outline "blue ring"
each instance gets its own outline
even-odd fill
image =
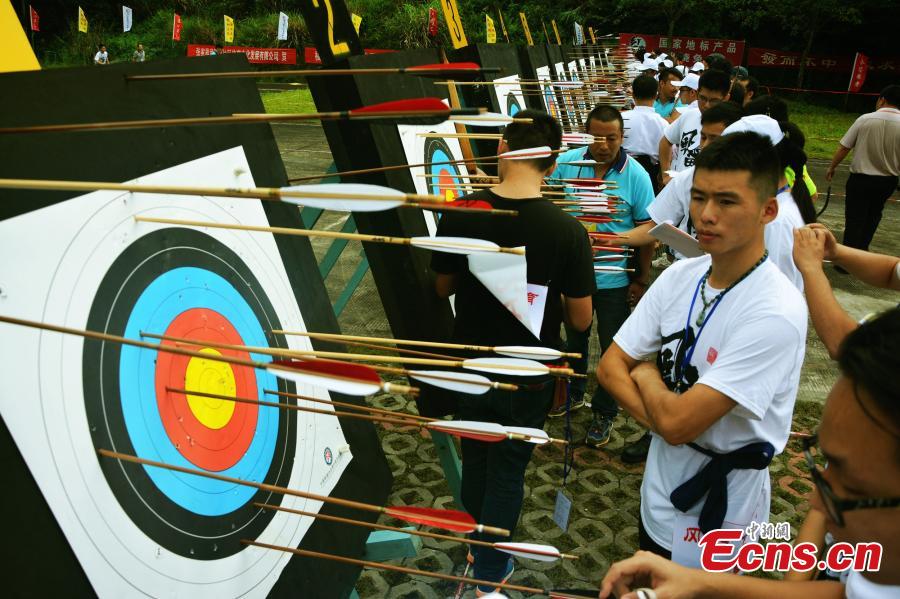
[[[456,193],[459,198],[465,195],[460,187],[462,182],[456,165],[452,164],[445,164],[437,165],[433,164],[429,166],[431,170],[430,175],[438,175],[441,169],[447,169],[451,174],[453,182],[456,187]],[[455,160],[441,149],[437,149],[430,157],[426,157],[426,161],[431,162],[445,162]],[[429,178],[430,193],[444,197],[447,190],[439,187],[439,179],[435,178]]]
[[[165,272],[148,285],[136,302],[127,323],[124,337],[140,340],[140,331],[163,333],[179,314],[191,309],[204,308],[218,312],[232,324],[246,345],[267,347],[269,343],[251,307],[234,287],[219,275],[200,268],[182,267]],[[128,433],[137,456],[189,468],[198,468],[186,459],[170,441],[158,412],[155,382],[157,351],[125,346],[121,350],[120,369],[120,391],[123,415]],[[183,508],[204,516],[221,516],[244,506],[258,491],[254,488],[151,467],[144,467],[148,476],[162,493]],[[268,473],[277,444],[279,409],[260,407],[255,424],[256,432],[246,452],[236,464],[218,474],[262,483]],[[256,370],[257,394],[262,398],[264,388],[277,388],[277,378],[265,371]],[[251,360],[270,361],[270,356],[251,354]]]

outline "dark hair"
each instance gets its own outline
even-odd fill
[[[880,93],[879,97],[884,99],[889,104],[896,107],[900,107],[900,85],[896,84],[892,84],[884,88]]]
[[[744,107],[745,115],[763,114],[772,118],[780,122],[789,120],[787,104],[779,98],[769,95],[757,96]]]
[[[710,70],[716,70],[724,72],[730,77],[732,72],[733,66],[731,62],[726,57],[720,53],[712,53],[705,58],[706,62]]]
[[[745,88],[736,80],[732,82],[729,93],[729,102],[735,104],[739,106],[743,106],[744,100],[746,93]]]
[[[535,147],[548,146],[553,150],[557,150],[561,147],[562,135],[562,130],[558,122],[551,116],[545,112],[533,109],[525,109],[516,114],[517,118],[532,119],[532,123],[511,123],[504,129],[503,138],[511,150],[517,150]],[[548,157],[522,161],[532,164],[537,170],[544,171],[553,165],[556,159],[555,154]]]
[[[647,75],[640,75],[633,80],[632,85],[632,94],[635,100],[651,100],[656,98],[659,84],[655,78]]]
[[[759,89],[759,80],[753,76],[750,76],[746,85],[746,91],[753,94],[754,100],[757,96],[757,93]]]
[[[713,91],[719,91],[723,96],[728,95],[732,83],[729,74],[723,71],[711,69],[704,72],[699,78],[698,89],[703,88]]]
[[[792,169],[795,175],[795,179],[790,193],[798,207],[805,224],[816,222],[816,212],[807,186],[803,178],[804,168],[807,161],[807,157],[804,151],[805,143],[805,137],[799,127],[788,121],[781,121],[779,124],[783,133],[784,137],[775,147],[779,157],[779,161],[782,171],[788,167]]]
[[[588,115],[585,121],[585,132],[589,129],[591,119],[603,122],[607,122],[618,121],[620,126],[620,130],[624,132],[624,122],[619,110],[609,105],[597,104]]]
[[[769,139],[754,132],[739,132],[720,137],[704,148],[697,157],[695,164],[696,172],[703,169],[717,171],[747,171],[750,175],[750,184],[756,190],[758,198],[762,201],[775,195],[780,177],[779,159]]]
[[[893,308],[864,323],[847,335],[841,344],[838,353],[838,365],[843,375],[852,381],[857,400],[865,413],[881,428],[896,437],[900,435],[900,388],[896,383],[896,375],[900,367],[900,309]],[[873,402],[889,418],[887,423],[873,415],[860,400],[858,392],[860,388],[864,389]]]
[[[676,77],[679,81],[683,79],[681,72],[673,67],[674,68],[663,69],[659,74],[659,82],[664,83],[668,82],[670,77]]]
[[[716,123],[723,123],[726,127],[737,121],[743,116],[743,112],[739,105],[729,102],[720,102],[707,109],[701,116],[701,125]]]

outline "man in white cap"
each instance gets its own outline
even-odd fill
[[[658,96],[654,102],[653,107],[657,114],[669,122],[674,121],[678,115],[675,111],[679,90],[680,88],[673,83],[682,81],[684,75],[675,68],[662,70],[659,74],[658,79],[659,83]],[[658,149],[656,153],[658,156]]]
[[[665,172],[669,170],[678,171],[683,170],[693,165],[700,146],[701,114],[708,108],[720,102],[728,100],[731,83],[729,74],[711,69],[695,80],[689,74],[681,83],[682,88],[696,85],[697,109],[686,109],[682,116],[668,126],[660,142],[659,154],[663,185],[667,184],[671,176]],[[673,158],[673,145],[675,149]]]
[[[777,216],[776,190],[781,172],[777,155],[769,140],[755,132],[739,132],[718,138],[698,156],[692,187],[691,216],[697,228],[698,243],[707,256],[682,260],[665,270],[649,289],[599,360],[597,380],[627,412],[654,432],[641,489],[639,547],[689,566],[700,564],[696,535],[718,528],[744,529],[751,522],[768,520],[771,492],[768,464],[787,444],[805,348],[808,311],[802,295],[767,257],[763,228]],[[655,363],[646,360],[656,354]]]
[[[668,123],[654,109],[654,104],[660,86],[654,78],[645,75],[641,75],[634,79],[631,86],[635,105],[634,109],[621,112],[625,128],[625,134],[622,147],[645,168],[650,178],[655,193],[659,192],[659,175],[658,152],[659,142]]]
[[[704,71],[706,67],[705,66],[703,62],[699,61],[697,61],[691,66],[690,70],[691,72],[700,73]]]

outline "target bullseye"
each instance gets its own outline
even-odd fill
[[[230,364],[213,360],[194,357],[189,360],[185,374],[185,388],[198,391],[232,397],[236,396],[235,378]],[[218,430],[227,425],[235,411],[235,403],[224,400],[188,394],[187,399],[191,412],[200,423],[211,429]],[[210,348],[204,348],[199,351],[214,357],[222,355],[218,350]]]

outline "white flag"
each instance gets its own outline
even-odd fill
[[[128,32],[132,29],[132,8],[122,5],[123,27],[123,31]]]
[[[288,15],[280,11],[279,16],[278,29],[277,40],[287,40],[288,28]]]
[[[575,29],[575,45],[583,45],[585,42],[583,27],[576,22],[574,25]]]

